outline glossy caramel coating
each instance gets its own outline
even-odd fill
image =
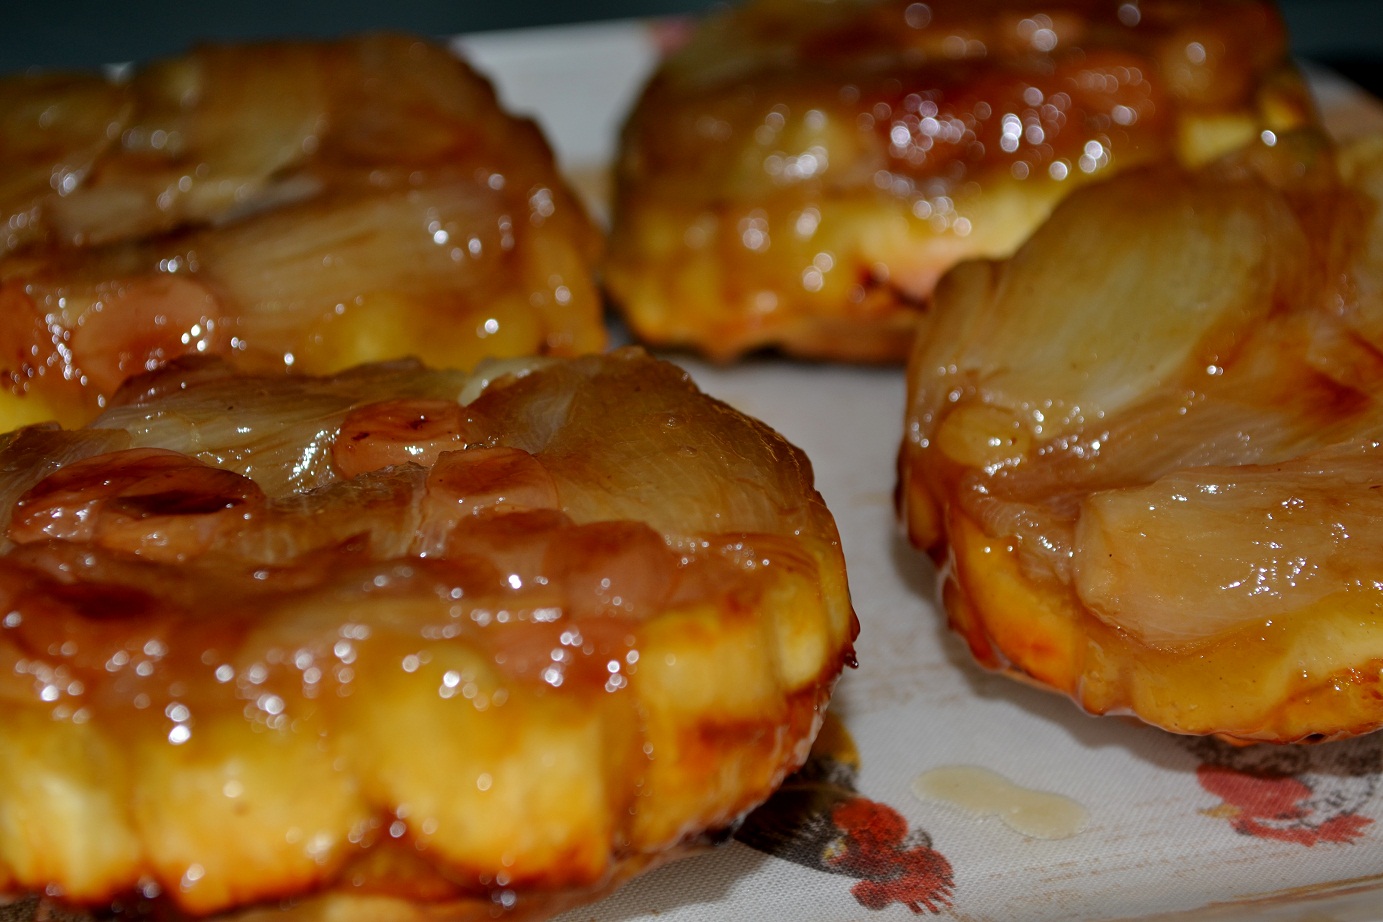
[[[0,696],[7,718],[0,726],[0,888],[39,892],[79,906],[144,905],[158,913],[256,918],[262,904],[288,900],[301,918],[481,918],[500,908],[529,919],[582,900],[691,847],[759,803],[806,755],[834,680],[850,657],[855,628],[837,534],[802,454],[764,426],[699,393],[681,370],[631,349],[600,358],[526,360],[471,376],[404,363],[363,367],[332,378],[227,376],[219,363],[174,366],[132,382],[91,429],[29,428],[8,436],[1,452],[5,538],[0,563]]]
[[[485,357],[593,352],[606,344],[601,301],[592,276],[601,238],[556,169],[551,151],[534,123],[503,112],[489,83],[443,47],[405,36],[369,35],[332,42],[203,46],[180,58],[144,64],[122,81],[96,75],[13,76],[0,82],[0,324],[0,430],[51,418],[76,426],[94,415],[124,379],[181,355],[223,354],[240,370],[327,374],[358,363],[414,355],[435,366],[469,368]]]
[[[1294,127],[1313,118],[1306,90],[1288,60],[1285,31],[1271,4],[1257,0],[1139,4],[1086,0],[954,2],[760,0],[705,22],[685,46],[668,57],[646,88],[623,132],[606,285],[637,334],[649,342],[690,347],[722,361],[764,346],[825,359],[901,361],[938,276],[965,257],[1007,255],[1075,188],[1141,164],[1174,160],[1197,165],[1272,130]]]
[[[1376,616],[1383,531],[1383,364],[1379,360],[1383,328],[1383,143],[1373,138],[1337,152],[1323,137],[1281,136],[1198,172],[1164,168],[1136,171],[1072,195],[1010,260],[964,263],[943,279],[909,365],[907,426],[899,461],[901,510],[912,541],[946,564],[945,611],[980,662],[1060,692],[1094,713],[1125,713],[1175,732],[1288,743],[1350,737],[1383,727],[1383,634]]]

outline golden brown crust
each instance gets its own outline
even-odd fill
[[[1262,129],[1284,130],[1312,119],[1306,88],[1288,62],[1284,30],[1271,5],[1255,0],[1128,5],[1090,0],[913,3],[904,1],[828,3],[762,0],[708,21],[652,78],[624,130],[605,283],[637,334],[652,343],[691,347],[722,361],[767,345],[814,358],[899,362],[905,357],[917,316],[941,273],[963,258],[1009,254],[1071,189],[1135,165],[1168,160],[1199,163],[1255,138]]]
[[[529,359],[482,379],[405,364],[361,368],[333,378],[231,378],[208,366],[171,368],[131,383],[92,430],[24,429],[4,445],[6,546],[0,558],[0,699],[8,716],[0,729],[0,829],[0,882],[9,890],[43,890],[84,906],[136,897],[193,916],[249,913],[265,901],[304,900],[305,918],[366,917],[381,905],[414,904],[409,918],[466,919],[469,908],[532,904],[535,915],[583,898],[737,820],[803,760],[856,632],[835,525],[812,486],[807,459],[765,427],[700,394],[681,370],[631,350],[574,361]]]

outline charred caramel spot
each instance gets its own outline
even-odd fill
[[[254,482],[237,473],[216,468],[178,453],[160,449],[129,449],[89,458],[64,467],[29,490],[16,505],[8,536],[19,544],[52,539],[99,544],[110,549],[181,558],[195,554],[264,503],[264,494]]]
[[[108,508],[131,517],[204,515],[236,508],[246,504],[246,498],[207,491],[177,490],[166,490],[155,493],[121,497],[112,501]]]
[[[103,621],[118,621],[145,618],[152,609],[157,608],[155,598],[151,593],[134,587],[115,584],[77,583],[68,584],[51,583],[45,595],[65,611],[83,619]]]
[[[406,463],[431,466],[442,452],[461,449],[481,438],[484,430],[473,413],[452,401],[415,398],[404,398],[365,405],[351,412],[343,422],[332,447],[332,461],[338,472],[345,477]]]

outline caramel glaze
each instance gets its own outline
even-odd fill
[[[469,386],[465,376],[394,364],[333,379],[290,379],[309,418],[276,426],[272,408],[289,379],[239,379],[179,365],[132,383],[119,407],[89,431],[27,430],[10,438],[0,460],[22,482],[32,464],[46,464],[8,511],[0,576],[0,694],[9,767],[0,771],[0,819],[17,833],[0,846],[0,884],[94,907],[115,902],[157,915],[237,915],[267,900],[306,900],[316,910],[345,901],[369,918],[377,900],[417,903],[420,917],[465,918],[479,907],[544,913],[591,894],[733,822],[804,758],[855,632],[834,525],[811,484],[807,460],[766,428],[699,394],[680,370],[631,351],[564,364],[531,360],[463,406],[442,397]],[[255,481],[244,471],[273,471],[308,455],[304,441],[321,444],[331,470],[299,490],[281,473]],[[193,441],[195,454],[140,443]]]
[[[702,67],[711,53],[700,41],[671,62],[647,91],[653,99],[628,128],[641,166],[656,174],[681,170],[723,181],[744,170],[745,143],[769,134],[788,138],[801,123],[828,121],[852,136],[854,157],[832,164],[818,182],[828,187],[854,181],[873,182],[877,168],[911,179],[910,196],[955,195],[993,175],[1016,176],[1015,163],[1036,179],[1060,159],[1074,172],[1101,172],[1117,157],[1122,167],[1172,155],[1177,148],[1176,130],[1186,111],[1232,114],[1255,110],[1266,78],[1283,66],[1287,36],[1272,4],[1251,0],[1210,3],[1122,4],[1090,0],[1022,4],[993,0],[983,3],[850,3],[815,7],[784,3],[758,4],[738,17],[711,23],[706,29],[724,38],[717,67]],[[1104,148],[1092,169],[1081,169],[1080,158],[1092,141]],[[814,176],[781,173],[776,184],[817,183]],[[762,192],[766,174],[760,174],[739,192]],[[1017,117],[1021,131],[1007,131],[1004,123]],[[707,157],[688,158],[691,149],[703,149]],[[773,154],[773,144],[760,144],[763,156]],[[704,191],[683,186],[689,196]]]
[[[1069,190],[1131,166],[1173,160],[1196,164],[1252,140],[1263,129],[1282,130],[1310,121],[1312,108],[1303,85],[1288,63],[1284,29],[1271,4],[1256,0],[1198,3],[1043,2],[924,2],[832,3],[758,2],[708,22],[688,45],[670,57],[649,84],[623,132],[608,283],[639,332],[655,341],[685,343],[723,359],[766,344],[821,357],[898,360],[905,356],[916,314],[944,269],[967,257],[1009,253]]]
[[[487,355],[577,354],[603,347],[605,334],[592,272],[601,237],[557,171],[552,152],[534,123],[503,112],[489,83],[440,46],[401,35],[367,35],[332,42],[202,46],[179,58],[142,64],[120,82],[96,74],[0,79],[1,168],[7,175],[0,192],[0,341],[0,429],[54,417],[77,426],[102,408],[124,379],[180,355],[226,355],[240,370],[330,373],[362,362],[415,354],[437,366],[470,367]]]

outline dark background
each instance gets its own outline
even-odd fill
[[[6,0],[0,7],[0,71],[8,72],[29,67],[87,67],[175,54],[197,40],[334,35],[374,28],[394,28],[433,36],[588,21],[695,12],[713,8],[714,0],[484,0],[396,0],[389,2],[350,0],[311,4],[284,0],[229,0],[205,3],[194,0]],[[1329,65],[1378,91],[1383,61],[1383,0],[1280,0],[1298,56]]]

